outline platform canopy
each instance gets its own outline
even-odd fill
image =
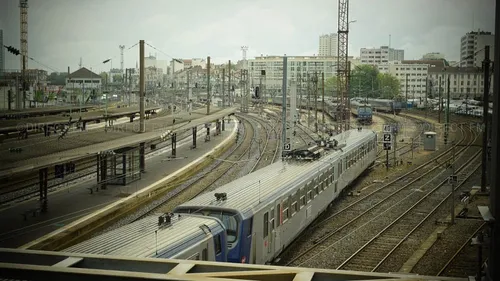
[[[0,278],[8,278],[18,280],[184,280],[188,281],[200,280],[225,281],[234,280],[304,281],[314,280],[345,281],[351,280],[378,281],[387,280],[454,281],[464,281],[468,279],[400,274],[395,274],[302,268],[210,262],[190,260],[149,259],[139,259],[96,255],[11,249],[0,249]]]

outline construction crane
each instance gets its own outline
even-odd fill
[[[349,77],[350,69],[348,61],[348,44],[349,22],[348,18],[349,16],[349,0],[338,0],[338,42],[337,71],[337,101],[338,105],[336,114],[337,120],[337,132],[339,133],[349,129],[350,118],[348,89],[349,87]]]
[[[21,54],[21,62],[22,74],[21,72],[22,80],[22,90],[23,94],[22,98],[23,108],[25,107],[26,93],[27,88],[26,73],[28,53],[28,41],[27,43],[28,35],[28,0],[19,0],[20,14],[20,32]]]

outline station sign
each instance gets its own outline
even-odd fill
[[[391,150],[391,143],[384,143],[383,146],[384,150]]]
[[[290,151],[291,149],[291,144],[289,143],[285,143],[283,147],[283,150],[286,151]]]
[[[391,143],[391,139],[392,135],[387,133],[386,132],[383,136],[383,142],[386,143]]]
[[[384,124],[383,127],[383,132],[386,133],[392,133],[392,129],[391,125],[387,124]]]

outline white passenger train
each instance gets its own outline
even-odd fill
[[[361,129],[347,131],[335,136],[330,141],[336,145],[333,149],[325,149],[322,156],[316,160],[310,160],[277,162],[218,188],[212,192],[203,194],[175,208],[174,213],[167,217],[173,218],[169,225],[162,226],[157,216],[153,216],[102,235],[65,250],[75,252],[117,254],[133,256],[161,257],[166,258],[197,258],[208,260],[262,264],[271,261],[279,255],[344,189],[376,160],[377,136],[374,131]],[[157,244],[153,238],[158,238]],[[178,249],[183,246],[185,250]]]
[[[225,261],[227,246],[225,228],[217,218],[192,215],[187,216],[179,215],[163,214],[161,215],[152,215],[119,228],[110,231],[65,249],[64,252],[71,252],[136,257],[140,258],[149,257],[181,259],[210,260]]]

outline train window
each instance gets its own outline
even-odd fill
[[[303,195],[301,197],[301,207],[305,205],[306,205],[306,197],[307,196]]]
[[[280,217],[280,213],[281,207],[280,209],[280,204],[277,204],[276,209],[277,218],[276,216],[277,221],[276,226],[280,226],[281,221]]]
[[[204,248],[202,251],[202,259],[203,261],[207,261],[208,259],[208,252],[207,248]]]
[[[334,192],[337,193],[337,182],[335,182]]]
[[[309,190],[308,193],[308,202],[312,200],[313,196],[312,193],[313,192]]]
[[[265,239],[268,235],[269,227],[269,215],[267,211],[264,215],[263,230],[263,236]]]
[[[319,193],[319,184],[315,186],[315,198]]]
[[[247,237],[250,237],[252,234],[253,223],[253,219],[250,219],[249,221],[249,225],[247,231]]]
[[[222,246],[221,240],[221,236],[219,235],[217,235],[214,241],[215,254],[217,255],[217,254],[221,253],[222,249],[221,244]]]
[[[297,211],[298,213],[298,205],[297,201],[294,201],[292,204],[292,217]]]
[[[287,221],[289,217],[289,209],[287,206],[283,211],[283,222]]]

